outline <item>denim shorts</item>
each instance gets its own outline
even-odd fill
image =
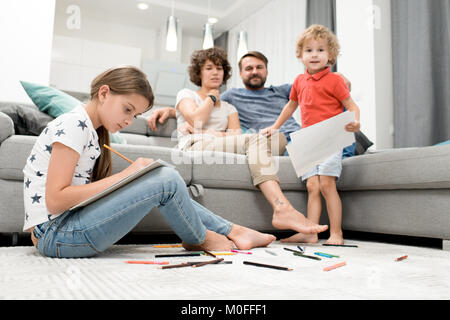
[[[342,169],[342,151],[339,151],[318,165],[316,165],[313,169],[306,173],[302,177],[302,181],[304,181],[311,177],[316,175],[325,176],[333,176],[339,179]]]

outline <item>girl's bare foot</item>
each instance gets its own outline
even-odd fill
[[[340,245],[344,244],[344,241],[342,232],[331,233],[330,231],[330,236],[328,240],[324,243],[329,244]]]
[[[228,234],[228,238],[233,241],[237,248],[241,250],[246,250],[251,249],[257,247],[264,247],[276,240],[276,237],[272,235],[259,232],[239,225],[233,224],[230,233]]]
[[[287,243],[317,243],[318,241],[318,235],[316,234],[306,234],[298,233],[290,237],[283,239],[279,240],[282,242]]]
[[[187,250],[192,251],[199,251],[203,250],[214,251],[231,251],[234,247],[234,243],[224,236],[212,231],[208,230],[206,232],[206,237],[203,243],[197,245],[193,245],[182,242],[182,246]]]
[[[274,211],[272,222],[273,226],[278,229],[291,229],[298,232],[305,234],[316,234],[327,230],[329,226],[325,225],[319,225],[309,220],[302,214],[290,205],[286,204],[282,202],[279,202]]]

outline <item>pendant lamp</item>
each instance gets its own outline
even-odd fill
[[[203,30],[203,49],[206,49],[214,47],[214,37],[213,32],[214,34],[214,28],[212,24],[208,22],[208,23],[205,24]]]
[[[238,38],[237,60],[238,62],[241,58],[241,57],[248,53],[248,41],[247,32],[245,31],[239,31]]]
[[[170,52],[174,52],[177,51],[177,41],[178,43],[177,35],[178,23],[177,19],[174,15],[174,1],[172,1],[172,6],[171,15],[168,17],[166,27],[166,50]]]

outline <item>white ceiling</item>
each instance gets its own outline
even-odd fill
[[[69,5],[78,5],[81,10],[81,19],[85,16],[90,18],[97,19],[109,22],[113,21],[117,23],[142,27],[147,28],[159,29],[165,22],[167,18],[171,13],[172,4],[172,0],[60,0],[56,0],[56,11],[61,14],[66,14],[66,10]],[[182,28],[183,33],[192,36],[202,37],[203,26],[207,20],[209,11],[209,16],[218,18],[219,20],[214,27],[216,36],[231,28],[247,17],[259,10],[272,0],[210,0],[210,8],[208,11],[208,0],[174,0],[174,15],[178,18]],[[149,8],[143,11],[137,8],[137,3],[144,2],[148,4]]]

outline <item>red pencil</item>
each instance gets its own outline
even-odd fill
[[[395,260],[396,261],[401,261],[407,258],[409,256],[406,255],[401,257],[400,257]]]

